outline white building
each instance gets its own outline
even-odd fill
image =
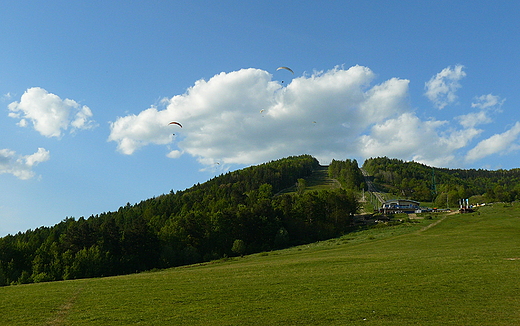
[[[412,200],[406,199],[392,199],[394,200],[389,200],[383,203],[383,204],[379,211],[386,214],[389,213],[413,213],[420,209],[420,202]]]

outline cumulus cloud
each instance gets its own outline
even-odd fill
[[[254,164],[292,155],[311,154],[326,165],[332,159],[386,156],[416,161],[435,166],[454,166],[464,162],[464,151],[484,132],[476,126],[491,122],[490,114],[499,111],[503,100],[491,94],[475,98],[472,108],[477,111],[453,119],[458,125],[446,120],[421,120],[409,105],[408,80],[392,78],[374,85],[375,75],[368,67],[355,66],[347,69],[340,67],[294,78],[286,87],[275,81],[270,73],[259,69],[246,69],[218,74],[207,80],[199,80],[183,94],[163,99],[159,105],[151,107],[138,113],[120,117],[110,124],[111,132],[108,140],[116,142],[118,150],[124,154],[131,155],[141,148],[153,144],[168,147],[167,158],[177,158],[186,154],[197,158],[200,163],[209,167],[218,164],[222,168],[227,164]],[[464,76],[461,65],[443,70],[434,80],[439,80],[447,86],[448,91],[441,96],[452,98],[447,93],[454,91],[456,81]],[[179,121],[183,127],[168,124],[172,121]],[[470,153],[477,153],[483,145],[479,145]],[[485,156],[486,151],[479,151]]]
[[[377,85],[369,87],[375,76],[369,68],[355,65],[349,69],[335,68],[326,72],[316,72],[309,76],[298,77],[285,87],[272,79],[272,75],[260,69],[245,69],[216,75],[207,81],[199,80],[182,95],[178,95],[164,101],[164,108],[152,107],[138,114],[121,117],[111,124],[110,141],[118,142],[118,150],[125,154],[131,154],[141,147],[150,144],[169,144],[174,140],[179,149],[169,153],[169,157],[178,157],[182,152],[197,157],[202,164],[229,163],[250,164],[289,155],[309,153],[324,161],[345,156],[345,150],[357,148],[353,140],[369,126],[406,111],[408,107],[408,80],[394,78]],[[184,127],[167,124],[171,121],[180,121]]]
[[[439,73],[432,77],[425,85],[426,90],[425,94],[433,103],[438,109],[442,109],[448,105],[456,101],[457,97],[455,91],[461,87],[459,81],[467,75],[463,70],[464,66],[460,65],[456,65],[455,67],[448,67],[444,69]]]
[[[490,155],[497,154],[504,154],[516,150],[520,149],[520,145],[514,142],[518,140],[520,133],[520,122],[516,122],[514,126],[508,130],[503,133],[494,135],[486,139],[479,142],[473,149],[469,150],[466,156],[466,161],[472,162]]]
[[[25,180],[32,178],[35,174],[32,170],[32,168],[42,162],[44,162],[50,159],[50,152],[42,148],[38,148],[37,152],[33,154],[24,156],[16,153],[16,152],[9,149],[0,149],[0,174],[5,174],[3,173],[11,174],[15,176],[20,179]]]
[[[469,128],[462,130],[454,130],[444,131],[440,128],[447,126],[450,122],[437,120],[421,121],[414,113],[408,112],[394,119],[389,119],[382,123],[374,125],[371,129],[369,134],[365,135],[360,138],[360,151],[363,157],[370,157],[385,156],[409,159],[426,164],[436,166],[445,166],[455,163],[456,159],[454,152],[468,145],[469,142],[480,133],[480,130]]]
[[[75,101],[70,99],[62,99],[58,96],[48,92],[44,88],[34,87],[26,90],[19,102],[13,102],[8,105],[9,116],[20,120],[17,124],[22,127],[26,127],[32,124],[35,130],[44,136],[49,137],[61,137],[64,131],[69,129],[73,132],[79,129],[89,129],[95,126],[94,121],[90,119],[93,114],[89,107],[81,105]]]

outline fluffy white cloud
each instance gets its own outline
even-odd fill
[[[444,69],[439,73],[432,77],[425,85],[426,92],[425,94],[434,104],[438,109],[442,109],[449,104],[453,103],[457,99],[456,90],[461,87],[459,81],[467,75],[463,70],[463,65],[456,65],[454,68],[448,67]]]
[[[34,87],[26,90],[19,102],[13,102],[8,105],[9,113],[9,117],[20,119],[18,125],[25,128],[31,122],[35,129],[37,131],[44,136],[49,137],[61,137],[63,132],[70,127],[72,132],[78,129],[88,129],[94,127],[94,121],[90,119],[93,115],[89,107],[80,105],[76,101],[69,99],[62,99],[58,96],[38,87]]]
[[[452,130],[445,132],[438,130],[442,127],[448,125],[448,121],[438,121],[434,120],[422,121],[414,114],[409,111],[394,119],[389,119],[382,123],[374,125],[371,129],[369,135],[365,135],[360,138],[360,151],[363,157],[370,157],[385,156],[409,159],[429,165],[440,166],[445,166],[455,162],[456,158],[453,153],[457,150],[467,146],[470,141],[481,132],[476,129],[470,128],[463,130]]]
[[[509,152],[520,149],[519,145],[514,143],[518,140],[520,133],[520,122],[516,122],[514,126],[510,129],[500,134],[496,134],[486,139],[479,142],[473,149],[469,150],[466,156],[466,161],[472,162],[487,156],[499,153],[499,154],[503,154]]]
[[[46,161],[50,159],[50,152],[42,148],[38,148],[37,152],[33,154],[24,156],[18,154],[14,151],[7,149],[0,149],[0,174],[8,173],[13,175],[23,180],[29,179],[34,176],[34,172],[32,171],[32,167],[42,162]]]
[[[370,88],[370,84],[374,77],[373,71],[365,67],[355,66],[346,70],[338,67],[326,72],[317,72],[309,76],[298,77],[285,87],[273,80],[268,72],[257,69],[245,69],[228,73],[220,73],[207,81],[200,80],[183,95],[178,95],[164,101],[165,106],[162,110],[152,107],[138,114],[121,117],[111,124],[109,140],[118,142],[118,150],[125,154],[132,154],[140,147],[150,144],[169,144],[175,139],[180,151],[172,151],[168,156],[177,157],[183,152],[197,157],[201,163],[209,165],[219,162],[249,164],[301,153],[310,153],[323,161],[346,156],[346,151],[356,149],[355,140],[367,127],[407,111],[408,80],[393,78]],[[180,121],[183,127],[167,124],[171,121]]]
[[[348,69],[337,67],[328,71],[320,72],[295,78],[285,87],[272,79],[272,75],[265,71],[257,69],[245,69],[216,75],[208,80],[199,80],[183,94],[164,99],[159,106],[153,106],[139,113],[117,118],[111,125],[109,140],[117,143],[118,151],[130,155],[140,148],[152,144],[167,145],[168,150],[167,157],[176,158],[186,154],[196,157],[200,163],[209,166],[232,164],[254,164],[291,155],[311,154],[326,165],[331,160],[352,157],[363,159],[376,156],[386,156],[417,161],[434,166],[455,166],[463,163],[466,148],[484,131],[476,126],[491,122],[490,114],[498,111],[503,101],[498,97],[490,94],[476,98],[472,107],[478,111],[454,118],[456,126],[449,121],[431,119],[424,122],[410,108],[408,96],[409,80],[393,78],[372,86],[375,76],[368,67],[355,66]],[[464,76],[461,66],[446,69],[432,80],[440,80],[448,89],[444,96],[453,91],[457,80]],[[171,120],[180,122],[184,126],[170,125]],[[476,153],[480,149],[476,148],[470,153]],[[488,152],[480,151],[484,157]]]

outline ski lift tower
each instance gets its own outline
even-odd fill
[[[436,188],[436,184],[434,168],[432,166],[432,183],[431,188],[432,198],[432,202],[434,201],[437,194]]]

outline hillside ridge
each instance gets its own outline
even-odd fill
[[[70,217],[51,227],[43,227],[21,233],[0,238],[0,285],[28,283],[125,274],[157,268],[164,268],[208,261],[221,258],[277,249],[334,237],[347,232],[353,215],[358,211],[359,207],[355,192],[327,186],[322,191],[304,191],[300,193],[289,193],[273,196],[278,191],[292,186],[305,178],[312,184],[309,188],[320,187],[320,180],[327,180],[327,167],[321,167],[316,159],[308,154],[286,158],[226,173],[182,191],[173,192],[145,200],[133,205],[129,203],[116,211],[103,213],[77,219]],[[358,171],[357,163],[346,161],[337,163],[339,173],[344,166]]]

